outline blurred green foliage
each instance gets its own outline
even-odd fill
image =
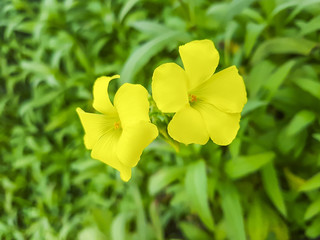
[[[186,239],[203,240],[207,239],[262,240],[312,239],[320,236],[320,4],[320,0],[241,0],[225,1],[193,0],[63,0],[0,0],[0,7],[0,210],[0,239],[84,239],[139,240]],[[120,73],[122,82],[140,83],[149,89],[153,70],[163,62],[179,62],[178,46],[192,40],[205,38],[213,40],[221,55],[219,70],[234,64],[239,67],[246,83],[249,100],[244,110],[238,137],[229,147],[220,147],[213,144],[182,146],[179,153],[160,138],[146,149],[138,166],[134,169],[133,180],[124,184],[114,170],[91,158],[83,143],[83,130],[75,112],[76,105],[92,112],[92,85],[97,76]],[[111,85],[112,95],[121,83]]]

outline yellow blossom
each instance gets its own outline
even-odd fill
[[[99,160],[116,169],[120,172],[120,176],[123,181],[128,181],[131,177],[131,168],[137,165],[143,150],[146,147],[158,136],[158,131],[156,126],[150,122],[149,115],[149,110],[148,93],[146,89],[140,85],[127,83],[121,86],[117,92],[114,99],[114,106],[111,102],[108,95],[108,87],[110,80],[121,77],[118,75],[110,77],[101,77],[96,80],[93,89],[93,98],[94,96],[93,106],[100,114],[87,113],[77,107],[77,112],[85,131],[84,142],[87,149],[92,149],[91,154],[92,158]]]
[[[247,100],[245,86],[243,80],[235,66],[229,67],[217,73],[214,73],[219,61],[219,54],[211,40],[196,40],[179,47],[179,51],[184,67],[184,69],[174,63],[169,63],[163,64],[156,68],[153,75],[152,86],[153,97],[159,109],[165,113],[175,113],[168,126],[168,132],[171,137],[177,141],[186,144],[194,143],[201,144],[206,144],[210,137],[215,144],[222,145],[227,145],[231,143],[235,137],[238,131],[241,112]]]

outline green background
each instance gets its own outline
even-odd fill
[[[207,239],[260,240],[312,239],[320,236],[320,31],[320,0],[245,0],[223,1],[189,0],[92,0],[88,1],[72,0],[0,0],[0,239],[82,239],[141,240],[182,239],[203,240]],[[197,39],[210,39],[214,41],[221,58],[218,71],[234,64],[238,67],[247,87],[248,101],[242,114],[241,127],[237,137],[229,147],[219,147],[211,142],[204,146],[195,145],[181,146],[179,153],[160,137],[145,150],[138,165],[133,171],[133,177],[127,184],[121,181],[117,172],[104,164],[90,158],[90,153],[83,145],[83,130],[75,111],[76,106],[92,112],[92,86],[97,76],[121,74],[121,81],[112,81],[110,96],[124,82],[139,83],[149,89],[153,70],[164,62],[180,62],[178,46]]]

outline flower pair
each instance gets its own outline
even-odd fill
[[[152,80],[152,87],[153,97],[159,109],[165,113],[175,113],[168,126],[168,133],[174,140],[186,144],[194,143],[205,144],[210,138],[218,145],[229,145],[235,137],[239,128],[240,114],[247,100],[244,83],[235,66],[230,67],[213,75],[219,61],[219,55],[211,40],[194,41],[180,47],[179,50],[185,70],[173,63],[164,64],[155,69]],[[140,85],[127,83],[121,86],[116,94],[112,105],[108,96],[108,87],[110,80],[121,77],[117,75],[112,77],[102,77],[97,79],[93,88],[94,101],[93,106],[100,114],[87,113],[78,108],[77,111],[85,131],[84,141],[87,148],[92,149],[91,156],[120,171],[121,180],[128,181],[131,177],[131,168],[137,165],[144,148],[150,144],[158,135],[157,127],[150,122],[149,115],[148,91]]]

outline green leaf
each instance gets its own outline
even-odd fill
[[[265,211],[262,204],[261,205],[261,200],[256,197],[253,202],[250,206],[249,211],[247,222],[248,233],[250,237],[250,240],[264,240],[268,236],[269,230],[269,222],[267,217],[264,212]]]
[[[307,227],[305,233],[307,237],[314,239],[318,238],[320,234],[320,227],[319,229],[320,223],[320,217],[319,217],[315,219],[310,226]]]
[[[299,24],[300,30],[301,28],[300,35],[302,36],[306,35],[310,33],[316,32],[316,31],[320,30],[320,15],[317,15],[319,16],[313,18],[308,22],[303,24]]]
[[[300,2],[302,1],[297,1],[297,7],[293,10],[295,11],[291,11],[290,15],[288,17],[286,22],[289,22],[296,17],[296,15],[300,13],[301,11],[309,6],[313,5],[313,7],[318,7],[320,2],[320,0],[303,0],[305,1]]]
[[[291,189],[294,189],[296,192],[305,182],[305,180],[298,176],[294,174],[287,168],[285,168],[284,171],[284,173],[289,185],[290,185]]]
[[[267,99],[268,97],[269,99],[273,97],[283,82],[286,78],[293,67],[295,63],[294,59],[285,63],[276,70],[267,80],[265,85],[264,86],[268,91]]]
[[[135,75],[155,54],[159,52],[164,48],[170,43],[175,42],[179,39],[188,38],[187,34],[183,32],[179,31],[169,31],[160,35],[145,43],[139,47],[133,52],[125,63],[122,70],[121,75],[121,82],[123,83],[128,82],[132,82]]]
[[[89,73],[93,72],[92,71],[92,65],[90,63],[90,59],[89,61],[88,56],[83,48],[79,46],[76,46],[75,49],[75,55],[77,58],[79,62],[85,70]]]
[[[81,240],[92,239],[101,240],[105,240],[106,236],[101,233],[96,227],[92,226],[93,227],[87,227],[83,229],[79,232],[78,237],[77,239]]]
[[[112,218],[112,212],[109,210],[95,208],[91,210],[92,215],[95,221],[96,225],[102,233],[103,233],[107,236],[110,236],[110,229]]]
[[[31,34],[33,33],[36,23],[36,21],[27,21],[23,22],[16,27],[16,31],[25,32],[23,33]]]
[[[143,20],[139,21],[135,21],[129,25],[141,32],[151,35],[159,35],[172,30],[161,24],[150,20]]]
[[[251,60],[251,63],[254,64],[266,58],[270,55],[275,54],[297,54],[306,56],[310,54],[311,50],[317,45],[317,43],[303,38],[294,38],[282,37],[280,38],[274,38],[266,41],[259,46],[255,52]]]
[[[225,31],[224,38],[225,47],[224,51],[225,59],[225,65],[230,65],[230,49],[232,37],[233,35],[236,31],[239,25],[238,23],[234,21],[230,21],[227,26]]]
[[[250,98],[256,98],[262,86],[265,84],[266,80],[271,74],[275,67],[273,63],[267,60],[255,64],[250,73],[247,81],[246,84],[249,93]]]
[[[304,78],[296,78],[291,80],[302,89],[318,99],[320,99],[320,83],[316,81],[310,79]]]
[[[247,8],[254,2],[257,0],[234,0],[230,2],[222,2],[218,4],[216,3],[211,5],[208,9],[207,13],[208,15],[212,15],[214,17],[218,20],[224,23],[229,22],[236,16],[238,15]]]
[[[21,61],[20,65],[22,69],[28,72],[33,72],[42,75],[49,76],[53,74],[53,70],[48,66],[45,64],[40,62],[30,61]]]
[[[265,206],[265,211],[268,217],[270,225],[270,229],[275,235],[277,240],[289,240],[289,231],[287,226],[283,220],[272,210],[269,207]]]
[[[127,1],[126,1],[124,5],[123,5],[119,14],[119,21],[122,22],[125,17],[134,6],[135,5],[141,0],[129,0]]]
[[[225,170],[228,175],[232,178],[235,179],[243,177],[249,174],[257,171],[266,164],[273,160],[275,156],[276,155],[272,152],[266,152],[264,153],[247,156],[240,156],[235,159],[228,161],[225,166]]]
[[[196,239],[207,240],[212,239],[206,232],[199,227],[197,226],[193,223],[185,222],[181,222],[179,225],[180,229],[182,230],[183,234],[185,237],[185,239]]]
[[[304,220],[306,220],[306,221],[314,217],[315,216],[320,213],[320,197],[319,197],[309,205],[306,211],[304,216]]]
[[[204,224],[212,231],[214,227],[214,223],[210,208],[208,203],[207,182],[206,167],[204,161],[199,161],[190,165],[189,164],[187,171],[185,179],[185,187],[188,199],[190,203],[192,209],[197,213]]]
[[[266,25],[264,24],[258,24],[250,22],[249,22],[246,27],[245,43],[244,46],[246,56],[249,56],[259,36],[264,29]]]
[[[290,122],[286,129],[288,136],[292,137],[294,136],[306,128],[311,124],[312,124],[316,117],[314,113],[307,110],[303,110],[299,112],[298,112]]]
[[[129,214],[125,212],[122,212],[118,214],[114,219],[111,226],[111,239],[114,240],[127,240],[127,233],[126,226],[130,216]]]
[[[271,14],[273,9],[274,9],[276,5],[276,1],[274,0],[260,0],[259,3],[264,13],[265,13],[269,18]]]
[[[144,209],[140,192],[137,186],[135,185],[131,185],[131,192],[133,199],[135,207],[136,228],[136,229],[139,240],[145,240],[147,239],[146,230],[147,225],[146,218],[144,211]]]
[[[150,216],[153,228],[155,232],[156,239],[158,240],[162,240],[164,239],[163,234],[163,228],[161,223],[161,219],[159,213],[159,207],[156,201],[152,201],[149,207]]]
[[[181,177],[185,172],[185,167],[166,167],[168,168],[163,168],[158,171],[158,172],[151,176],[148,185],[148,190],[150,194],[150,195],[154,196],[155,195],[172,182]]]
[[[300,187],[299,191],[304,192],[311,191],[319,188],[320,186],[320,173],[319,173],[315,175],[308,180]]]
[[[312,135],[313,137],[314,138],[320,142],[320,133],[316,133]]]
[[[282,3],[277,5],[277,6],[272,12],[271,16],[273,17],[282,11],[288,8],[290,8],[297,5],[299,1],[294,0],[292,1],[286,1]]]
[[[245,105],[241,114],[242,117],[245,116],[251,112],[261,107],[268,105],[268,102],[267,101],[263,101],[259,100],[249,99],[247,103]]]
[[[221,201],[222,209],[224,214],[226,229],[229,239],[238,240],[246,240],[245,228],[244,226],[242,206],[241,207],[240,197],[236,188],[232,183],[226,183],[224,182],[219,184],[219,192],[221,197]]]
[[[279,182],[276,172],[276,171],[272,163],[267,164],[261,171],[262,173],[262,179],[265,191],[272,202],[282,215],[286,217],[287,215],[287,210],[284,201],[281,188]]]

